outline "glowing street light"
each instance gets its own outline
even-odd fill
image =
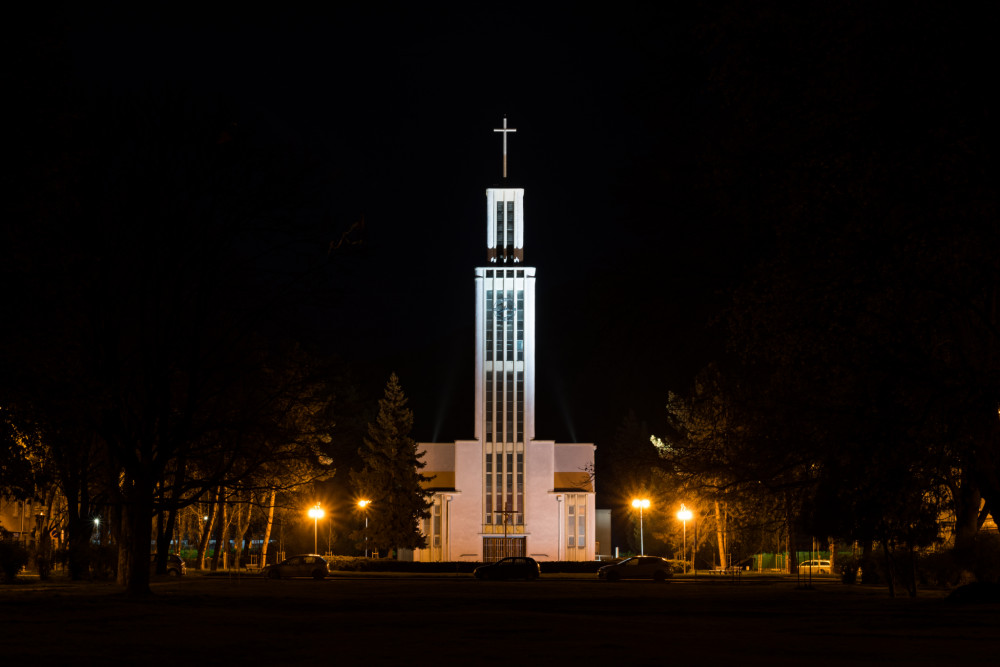
[[[647,499],[633,499],[632,504],[633,508],[638,508],[640,512],[640,549],[641,555],[644,555],[643,525],[643,510],[650,507],[650,501]]]
[[[308,516],[314,519],[314,553],[317,553],[318,549],[318,520],[324,517],[325,514],[317,501],[316,505],[308,510]]]
[[[368,525],[368,521],[367,506],[372,502],[369,500],[359,500],[358,505],[364,513],[365,519],[365,530],[364,534],[365,546],[365,555],[366,559],[369,555],[368,546],[368,538],[367,533]]]
[[[686,507],[682,502],[680,510],[677,513],[677,518],[683,522],[683,550],[684,572],[686,573],[687,569],[686,552],[686,522],[692,519],[692,512],[686,508]]]

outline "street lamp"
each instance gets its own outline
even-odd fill
[[[364,533],[365,549],[365,557],[367,558],[369,554],[368,549],[368,535],[367,537],[368,521],[367,506],[370,504],[371,500],[359,500],[358,505],[364,513],[365,519],[365,529]]]
[[[318,520],[324,517],[325,513],[321,508],[318,502],[314,507],[309,509],[308,514],[309,517],[314,519],[314,553],[318,552]]]
[[[633,499],[632,504],[633,508],[638,508],[640,512],[640,549],[641,555],[644,555],[643,526],[643,509],[650,508],[650,501],[647,499]]]
[[[682,502],[680,510],[677,513],[677,518],[683,522],[683,548],[684,574],[687,570],[686,553],[686,522],[692,518],[692,512],[686,508],[686,507]]]

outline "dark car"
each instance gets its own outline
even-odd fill
[[[186,565],[184,560],[177,554],[168,554],[167,559],[166,574],[170,576],[182,576],[186,574]],[[156,563],[157,555],[152,553],[150,561],[150,573],[155,575],[156,567]]]
[[[668,561],[660,557],[650,556],[635,556],[601,567],[598,571],[599,578],[609,581],[616,581],[626,579],[651,579],[655,581],[663,581],[672,576],[673,572],[672,568]]]
[[[311,577],[319,581],[329,575],[329,567],[327,561],[321,556],[314,554],[303,554],[290,557],[279,563],[267,566],[262,570],[262,574],[271,579],[276,579],[298,577]]]
[[[507,557],[498,561],[478,567],[474,570],[474,576],[479,579],[503,580],[512,579],[526,579],[530,580],[537,579],[540,575],[540,565],[531,557]]]

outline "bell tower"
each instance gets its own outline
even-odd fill
[[[524,217],[523,212],[524,190],[520,188],[498,187],[486,190],[487,266],[476,269],[477,315],[477,350],[476,435],[482,446],[482,530],[484,538],[484,557],[493,558],[525,554],[525,524],[532,511],[525,499],[525,480],[528,444],[534,438],[535,268],[523,266]],[[506,117],[503,128],[495,131],[504,133],[504,182],[506,178],[507,133],[516,131],[507,127]]]
[[[489,188],[487,192],[487,257],[490,264],[510,266],[523,263],[523,204],[524,190],[519,188]]]
[[[595,446],[591,443],[561,443],[535,437],[536,371],[536,268],[524,265],[524,191],[507,183],[507,135],[516,129],[504,126],[494,131],[503,133],[503,181],[497,186],[486,189],[486,262],[475,269],[475,416],[473,437],[451,443],[419,443],[427,467],[422,472],[431,478],[424,486],[433,493],[431,516],[424,520],[423,531],[428,546],[415,552],[417,560],[474,560],[492,562],[508,556],[524,556],[542,560],[593,560],[597,552],[594,537],[595,506],[593,467]]]

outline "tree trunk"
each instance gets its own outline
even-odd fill
[[[882,543],[885,565],[885,570],[890,598],[895,598],[895,577],[894,572],[895,568],[890,548],[887,541],[883,539]]]
[[[862,542],[861,568],[861,581],[863,584],[868,583],[877,583],[877,578],[874,566],[873,547],[872,540],[868,539]]]
[[[728,565],[727,561],[726,540],[727,517],[725,507],[720,508],[720,502],[716,499],[714,503],[716,519],[716,529],[719,555],[720,559],[720,568],[724,571]]]
[[[271,489],[268,512],[263,541],[262,548],[260,566],[262,567],[266,565],[266,561],[270,537],[272,530],[277,493],[276,489]]]
[[[155,541],[156,545],[155,554],[155,574],[165,574],[166,570],[166,553],[162,546],[164,541],[165,523],[165,517],[162,511],[155,515]]]
[[[233,539],[235,552],[235,565],[237,569],[241,567],[244,537],[248,528],[250,523],[252,492],[247,492],[245,505],[242,503],[237,506],[234,515],[235,526]]]
[[[227,519],[226,494],[224,489],[220,487],[216,514],[218,518],[217,524],[218,526],[216,548],[212,559],[211,570],[214,571],[218,570],[220,558],[227,548],[226,539]],[[222,566],[225,567],[224,561]]]
[[[980,526],[979,516],[982,499],[979,489],[971,478],[971,474],[963,468],[958,488],[953,490],[953,497],[955,517],[954,554],[960,566],[966,569],[971,569],[971,564],[974,544]]]
[[[916,555],[915,549],[911,545],[907,545],[905,554],[906,558],[904,564],[905,568],[905,572],[901,572],[901,577],[909,597],[914,598],[917,596]]]
[[[85,481],[85,467],[73,466],[71,470],[67,470],[60,476],[63,493],[67,501],[67,568],[70,579],[75,581],[85,578],[89,572],[90,554],[89,544],[94,530],[94,524],[90,517],[89,489]]]
[[[792,551],[795,544],[792,525],[790,518],[786,515],[785,521],[786,535],[786,542],[785,546],[786,552],[786,565],[785,572],[789,574],[797,572],[796,554]]]
[[[205,569],[205,562],[207,551],[215,522],[216,504],[215,500],[222,489],[210,492],[210,498],[207,509],[208,515],[208,520],[203,523],[197,558],[197,569],[201,570]]]
[[[151,593],[149,586],[149,566],[151,551],[153,484],[149,475],[143,474],[133,476],[126,472],[123,487],[126,491],[121,505],[122,517],[120,524],[122,531],[122,537],[119,541],[118,583],[126,585],[126,594],[130,597],[148,597]]]
[[[170,552],[170,547],[177,519],[177,514],[178,510],[168,510],[164,509],[158,516],[157,526],[158,530],[157,539],[157,563],[156,570],[157,574],[166,574],[167,556]]]
[[[41,580],[48,580],[53,562],[53,543],[52,532],[56,527],[53,512],[56,489],[53,485],[46,494],[44,509],[44,519],[39,527],[39,538],[36,544],[35,553],[35,563],[37,571]]]

